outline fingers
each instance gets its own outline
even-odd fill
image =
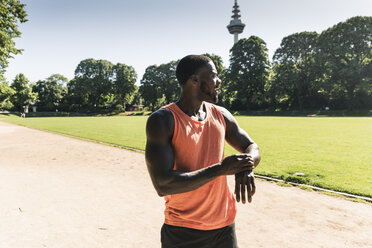
[[[252,159],[252,155],[244,153],[241,153],[239,154],[230,155],[233,156],[241,158],[251,157]]]
[[[251,157],[247,157],[245,158],[241,158],[240,161],[242,164],[241,168],[240,166],[240,170],[239,172],[250,170],[253,170],[255,168],[253,159]]]
[[[251,156],[246,154],[237,154],[226,157],[223,161],[222,160],[221,167],[222,169],[224,174],[228,175],[235,174],[240,172],[254,169],[254,162]]]
[[[249,157],[245,154],[235,154],[237,155],[232,155],[234,158],[240,161],[247,160]]]
[[[241,202],[240,201],[244,204],[248,201],[250,203],[252,202],[252,198],[255,193],[256,189],[255,183],[254,176],[253,172],[246,171],[241,173],[236,174],[235,181],[235,192],[237,202]]]
[[[240,184],[239,179],[236,178],[235,181],[235,189],[236,201],[239,202],[240,202]]]
[[[250,177],[252,188],[252,197],[255,193],[256,189],[254,176],[252,176]]]
[[[240,161],[248,162],[252,163],[253,166],[254,162],[254,161],[251,155],[246,154],[242,153],[244,154],[237,154],[232,156],[235,156],[236,159]]]
[[[246,189],[245,185],[247,184],[247,177],[245,176],[243,176],[241,186],[240,185],[241,193],[242,203],[245,204],[246,202],[246,197],[245,193]]]
[[[254,177],[254,173],[252,171],[248,176],[247,184],[248,198],[248,202],[251,203],[253,195],[255,194],[256,189]]]
[[[247,164],[247,165],[253,168],[254,168],[254,159],[249,155],[247,156],[242,160]]]
[[[239,172],[244,172],[253,170],[255,167],[254,165],[250,164],[246,164],[244,165],[240,168]]]
[[[251,203],[252,199],[252,192],[251,183],[251,179],[252,178],[248,177],[247,184],[246,183],[247,190],[248,202]]]

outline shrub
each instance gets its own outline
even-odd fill
[[[116,105],[115,106],[115,112],[125,112],[125,110],[123,106],[119,104],[118,104]]]

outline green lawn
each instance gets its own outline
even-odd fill
[[[372,197],[372,117],[259,117],[237,116],[236,118],[242,128],[246,130],[260,147],[262,155],[262,161],[259,167],[255,170],[257,174],[267,175],[331,189]],[[51,131],[135,148],[143,150],[145,145],[145,125],[147,116],[113,117],[50,117],[22,119],[18,117],[1,116],[0,119],[7,122]],[[226,145],[226,155],[234,153],[233,149]],[[305,177],[297,177],[293,175],[297,172],[305,172]]]

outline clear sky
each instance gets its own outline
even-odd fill
[[[229,51],[233,44],[233,36],[229,34],[226,27],[230,22],[234,0],[84,0],[22,0],[26,5],[29,22],[19,25],[23,36],[16,40],[17,48],[24,49],[23,54],[16,56],[11,60],[5,76],[10,83],[18,73],[24,73],[31,82],[44,79],[55,73],[62,74],[69,79],[73,78],[75,69],[80,61],[87,58],[105,59],[114,63],[122,63],[133,66],[138,74],[138,82],[148,65],[167,63],[189,54],[213,53],[222,56],[225,66],[229,66]],[[297,32],[308,31],[320,32],[353,16],[372,16],[372,0],[238,0],[242,17],[242,22],[246,24],[244,31],[238,38],[247,38],[252,35],[260,36],[266,43],[271,57],[284,37]]]

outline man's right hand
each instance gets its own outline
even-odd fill
[[[222,162],[221,163],[222,171],[223,175],[233,175],[243,171],[252,170],[254,169],[254,161],[251,155],[249,155],[244,153],[242,154],[235,154],[224,158]]]

